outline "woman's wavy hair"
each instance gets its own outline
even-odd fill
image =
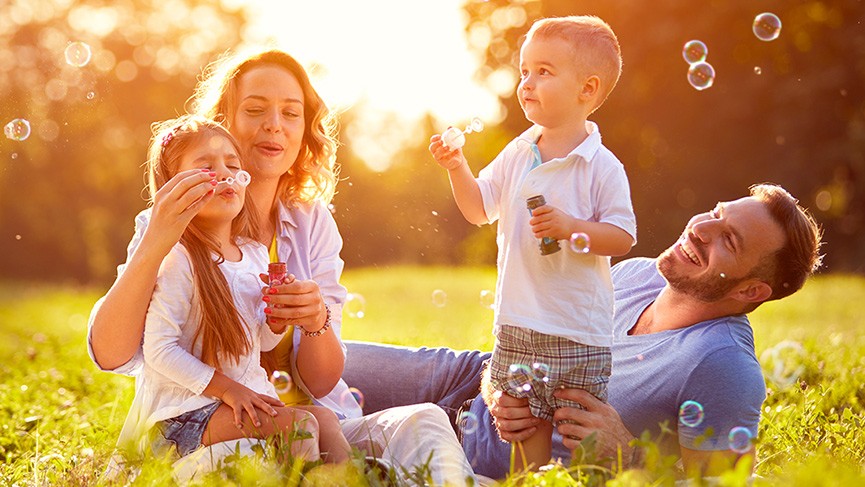
[[[201,320],[192,343],[201,342],[201,361],[219,369],[221,359],[227,359],[237,363],[240,357],[250,352],[251,345],[246,330],[252,324],[246,324],[236,309],[226,278],[218,267],[224,260],[222,249],[214,237],[198,227],[194,218],[184,232],[180,241],[190,255],[195,285],[195,293],[202,299],[198,299]],[[147,174],[147,184],[150,194],[149,205],[153,205],[158,190],[170,179],[177,174],[181,159],[190,148],[214,135],[222,136],[229,140],[239,155],[241,150],[234,138],[220,123],[198,116],[185,115],[175,119],[154,123],[151,127],[153,134],[148,151]],[[239,213],[232,221],[231,235],[235,238],[253,240],[259,231],[252,199],[246,197]],[[203,297],[208,301],[205,307]]]
[[[328,109],[323,100],[312,85],[306,72],[300,63],[287,53],[279,50],[271,49],[236,54],[226,53],[205,68],[193,95],[187,102],[189,111],[222,122],[230,130],[237,112],[237,85],[241,76],[254,68],[264,66],[274,66],[284,69],[296,78],[302,89],[304,97],[304,133],[298,158],[289,171],[280,178],[276,197],[288,207],[298,202],[322,201],[328,204],[334,195],[339,171],[335,161],[338,144],[336,115]]]

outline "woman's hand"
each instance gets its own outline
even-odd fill
[[[284,283],[262,288],[263,300],[266,304],[265,312],[268,317],[268,324],[274,326],[282,326],[293,325],[302,327],[306,332],[312,333],[321,329],[325,324],[327,314],[324,302],[317,283],[312,280],[296,280],[294,275],[289,275]]]
[[[153,243],[164,247],[166,254],[179,240],[190,222],[199,211],[213,198],[216,181],[214,173],[206,169],[194,169],[178,173],[161,187],[155,195],[150,221],[145,234],[145,238],[149,236]]]

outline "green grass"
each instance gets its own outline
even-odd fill
[[[86,319],[92,304],[103,291],[54,284],[0,283],[0,485],[96,485],[110,456],[133,393],[131,379],[97,371],[88,358],[85,347]],[[865,485],[865,412],[865,339],[860,331],[865,313],[865,278],[849,276],[817,276],[798,294],[780,302],[767,303],[751,315],[758,357],[787,339],[801,345],[786,348],[798,356],[799,382],[783,388],[768,374],[769,396],[765,404],[758,446],[757,485]],[[347,271],[343,280],[349,291],[365,296],[364,318],[345,317],[342,337],[401,344],[490,349],[492,311],[480,305],[479,292],[494,289],[495,269],[396,267]],[[225,475],[236,484],[280,484],[290,477],[285,470],[255,464],[238,466]],[[597,482],[587,471],[569,472],[563,467],[545,473],[508,479],[507,486],[524,481],[530,485],[582,485]],[[657,468],[616,473],[607,485],[622,486],[668,483]],[[162,484],[169,477],[154,466],[138,484]],[[730,471],[724,478],[728,485],[739,485],[744,480],[741,472]],[[432,295],[438,289],[447,294],[443,307],[434,305]]]

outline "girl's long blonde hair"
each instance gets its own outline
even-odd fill
[[[201,361],[219,369],[221,359],[227,359],[237,363],[240,357],[248,353],[251,347],[246,330],[247,326],[236,309],[226,278],[218,267],[224,260],[222,249],[213,236],[201,230],[193,219],[182,235],[180,242],[189,253],[193,270],[195,293],[200,296],[199,303],[201,320],[194,336],[193,344],[201,340]],[[220,124],[202,117],[186,115],[176,119],[155,123],[151,126],[153,134],[148,151],[147,174],[147,184],[150,195],[149,205],[153,204],[157,190],[177,173],[182,156],[191,146],[214,134],[228,138],[239,155],[241,149],[229,132]],[[258,233],[258,223],[251,198],[246,198],[239,214],[232,221],[232,237],[253,240]]]
[[[188,102],[190,112],[221,121],[230,129],[237,111],[237,87],[239,78],[248,71],[260,66],[275,66],[286,70],[296,78],[302,89],[304,97],[304,133],[298,158],[289,171],[280,177],[276,198],[288,207],[300,202],[322,201],[329,204],[334,194],[339,170],[335,162],[337,146],[337,123],[335,114],[330,111],[312,85],[304,68],[293,57],[282,51],[273,49],[243,54],[226,54],[206,67],[193,95]]]

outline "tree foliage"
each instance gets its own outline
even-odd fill
[[[515,84],[519,41],[533,21],[543,17],[589,14],[604,18],[617,33],[625,59],[623,75],[611,96],[593,117],[600,127],[606,144],[624,163],[630,180],[640,242],[630,255],[652,255],[674,240],[691,214],[709,209],[716,201],[744,196],[750,184],[767,181],[782,184],[812,210],[825,229],[826,269],[865,271],[865,87],[865,9],[859,0],[749,2],[744,0],[703,2],[661,0],[650,2],[569,0],[521,1],[470,1],[464,8],[470,19],[465,31],[471,44],[481,55],[484,63],[477,74],[493,87],[508,79]],[[683,45],[690,39],[701,39],[708,47],[708,60],[717,71],[714,86],[698,92],[686,82],[687,64],[680,53]],[[753,17],[764,11],[774,12],[783,22],[780,38],[770,42],[760,41],[752,32]],[[501,95],[508,114],[503,125],[513,136],[527,126],[512,91]]]
[[[150,123],[180,114],[202,65],[214,58],[216,53],[237,45],[244,15],[214,3],[200,4],[191,0],[146,0],[65,2],[42,0],[16,0],[3,11],[0,30],[0,120],[25,119],[31,123],[32,134],[24,141],[0,139],[0,267],[3,275],[39,279],[73,277],[83,281],[110,278],[132,233],[132,217],[143,208],[143,165]],[[65,62],[65,50],[71,42],[86,42],[93,56],[81,68]]]

